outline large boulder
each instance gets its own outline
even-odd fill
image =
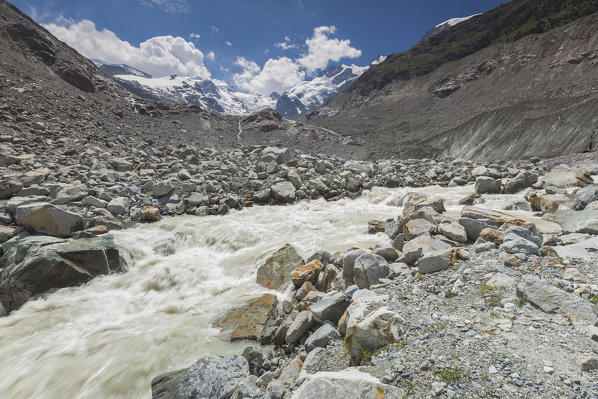
[[[452,246],[436,237],[433,237],[429,235],[421,235],[412,240],[411,240],[404,244],[403,249],[403,256],[398,260],[404,262],[410,265],[414,265],[417,260],[421,257],[432,253],[438,251],[452,248]]]
[[[4,244],[5,253],[0,260],[0,301],[6,309],[10,311],[18,308],[31,297],[53,289],[74,286],[87,282],[97,275],[106,274],[123,270],[124,264],[120,253],[111,236],[106,236],[68,241],[50,237],[38,236],[31,236],[18,240],[14,239]]]
[[[317,283],[319,274],[324,268],[321,262],[317,259],[307,264],[300,266],[291,272],[291,279],[296,289],[297,288],[301,287],[304,283],[309,282],[315,285]]]
[[[341,336],[340,334],[332,325],[325,323],[312,334],[305,342],[306,350],[309,352],[318,347],[321,348],[325,348],[331,341],[340,340]]]
[[[372,353],[379,348],[399,341],[402,334],[402,327],[404,320],[396,313],[384,307],[374,310],[357,323],[353,324],[348,324],[345,339],[349,353],[354,364],[359,364],[363,359],[365,354]]]
[[[548,219],[556,222],[561,226],[563,233],[577,233],[598,234],[598,210],[585,210],[581,211],[567,210],[561,210],[551,214],[545,215]]]
[[[459,223],[465,228],[467,235],[469,241],[474,242],[479,236],[481,231],[486,228],[498,228],[507,221],[515,221],[514,217],[505,213],[474,207],[464,207],[462,211]]]
[[[276,289],[280,288],[287,283],[291,281],[291,272],[304,263],[303,259],[299,256],[294,248],[291,245],[287,244],[282,248],[280,249],[267,259],[263,265],[258,268],[257,275],[257,283],[269,289]]]
[[[275,162],[278,164],[283,164],[289,162],[291,159],[291,153],[288,148],[266,147],[262,152],[261,161],[268,163],[269,162]]]
[[[379,279],[388,277],[390,273],[390,269],[387,262],[383,257],[369,253],[364,253],[355,260],[353,267],[353,279],[356,285],[360,288],[369,288],[370,285],[374,285],[379,283]]]
[[[331,291],[325,295],[310,307],[310,310],[316,321],[321,322],[329,321],[336,324],[339,320],[351,302],[351,301],[344,293],[336,291]]]
[[[253,300],[240,308],[232,310],[223,318],[216,325],[224,330],[232,330],[230,338],[231,341],[244,340],[256,340],[260,339],[262,331],[276,302],[276,296],[271,294],[266,294]]]
[[[496,194],[500,192],[501,186],[501,181],[487,176],[480,176],[476,178],[474,190],[476,194]]]
[[[534,172],[522,170],[513,178],[507,181],[504,186],[504,193],[509,194],[513,194],[523,190],[524,189],[530,187],[538,181],[538,175]]]
[[[581,169],[568,166],[563,164],[556,167],[539,179],[545,186],[550,186],[563,187],[563,188],[576,186],[583,187],[591,183],[591,177],[586,176]]]
[[[436,232],[437,228],[436,224],[427,220],[423,219],[413,219],[406,222],[403,227],[403,232],[407,240],[412,240],[418,236],[430,234]]]
[[[58,237],[68,237],[75,232],[83,229],[83,218],[78,214],[66,210],[48,203],[39,202],[17,206],[15,218],[17,223],[23,226],[28,230],[43,234],[46,234]]]
[[[432,273],[448,269],[450,266],[454,265],[457,259],[457,250],[452,248],[433,252],[419,259],[418,264],[418,268],[419,272],[423,274]]]
[[[151,383],[152,393],[152,399],[225,399],[230,397],[239,385],[250,375],[248,361],[241,355],[218,355],[204,357],[196,362],[189,368],[163,374],[154,378]]]
[[[401,399],[406,397],[406,393],[401,389],[393,386],[382,384],[379,379],[355,369],[350,369],[338,372],[319,372],[309,375],[298,389],[292,395],[291,399],[311,399],[315,398],[338,399]]]
[[[312,327],[313,323],[313,316],[311,312],[307,311],[303,311],[298,314],[289,327],[286,334],[285,343],[292,344],[296,342]]]

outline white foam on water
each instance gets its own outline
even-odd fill
[[[333,252],[355,246],[366,247],[387,239],[383,234],[367,235],[368,220],[394,218],[402,212],[400,206],[407,192],[421,192],[433,198],[444,198],[449,212],[459,213],[458,200],[472,192],[472,186],[450,188],[429,187],[414,189],[394,189],[378,188],[356,200],[301,202],[291,206],[269,206],[249,208],[223,216],[166,218],[160,222],[114,233],[117,243],[131,252],[131,259],[127,273],[99,277],[84,286],[62,289],[30,301],[7,317],[0,318],[0,398],[81,398],[150,398],[150,380],[161,373],[186,367],[204,355],[219,353],[239,353],[248,343],[229,344],[211,324],[228,310],[268,291],[254,283],[257,267],[273,252],[287,243],[292,244],[305,259],[318,249]],[[502,209],[522,199],[522,195],[487,197],[494,209]],[[167,256],[153,249],[167,241],[175,253]]]

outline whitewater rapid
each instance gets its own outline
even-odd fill
[[[421,192],[432,198],[444,198],[449,214],[456,215],[460,210],[458,200],[473,192],[473,186],[451,188],[389,189],[377,188],[355,200],[301,202],[290,206],[268,206],[248,208],[223,216],[166,218],[160,222],[113,233],[118,244],[131,254],[127,273],[99,277],[84,286],[62,289],[30,302],[7,317],[0,318],[0,399],[49,398],[87,399],[92,398],[151,398],[150,380],[161,373],[186,367],[205,354],[238,353],[249,343],[231,344],[222,339],[220,331],[210,325],[228,310],[268,291],[255,283],[256,268],[273,252],[286,243],[292,244],[305,259],[318,250],[334,252],[355,246],[366,247],[387,239],[383,234],[367,235],[368,220],[394,218],[402,212],[401,202],[407,192]],[[507,209],[524,200],[521,195],[486,196],[488,209]],[[510,212],[531,219],[529,211]]]

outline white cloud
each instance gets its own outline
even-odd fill
[[[284,41],[279,43],[275,43],[274,46],[284,50],[292,49],[298,47],[294,44],[290,43],[290,38],[287,36],[285,36]]]
[[[231,45],[232,47],[232,43],[230,41],[226,41],[225,44],[230,47]]]
[[[201,35],[197,33],[191,33],[189,36],[190,40],[191,39],[197,40],[200,39]]]
[[[187,0],[140,0],[141,4],[145,6],[156,6],[162,8],[165,12],[173,14],[180,13],[186,13],[190,11],[190,9]]]
[[[204,64],[204,54],[192,43],[180,37],[166,36],[157,36],[140,43],[138,47],[120,39],[115,33],[107,29],[98,30],[93,22],[89,20],[83,20],[79,22],[67,21],[62,20],[52,24],[45,24],[44,27],[61,40],[65,42],[86,57],[98,59],[110,63],[127,64],[155,76],[166,76],[172,74],[177,74],[183,76],[196,76],[209,79],[210,75]]]
[[[240,73],[233,75],[233,79],[236,85],[250,92],[268,95],[275,91],[281,93],[290,88],[302,82],[305,78],[305,72],[300,70],[300,66],[289,58],[283,57],[276,59],[269,59],[261,70],[258,64],[239,56],[235,64],[244,70]]]
[[[217,33],[219,30],[219,28],[213,25],[210,27],[211,33]]]
[[[361,56],[361,51],[351,46],[351,41],[347,39],[343,40],[328,37],[336,32],[336,26],[322,26],[314,28],[313,37],[305,41],[308,48],[308,52],[296,61],[306,68],[310,73],[328,66],[331,61],[337,62],[344,58],[357,58]]]
[[[209,51],[206,55],[206,56],[208,59],[213,61],[215,59],[215,55],[214,51]]]

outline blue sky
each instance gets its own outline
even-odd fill
[[[116,63],[126,62],[156,76],[170,73],[223,79],[247,91],[264,94],[273,89],[279,90],[312,76],[325,66],[340,63],[366,66],[377,56],[405,50],[413,45],[432,27],[448,19],[484,12],[506,1],[502,0],[419,0],[415,1],[293,0],[86,0],[12,0],[15,5],[86,56]]]

